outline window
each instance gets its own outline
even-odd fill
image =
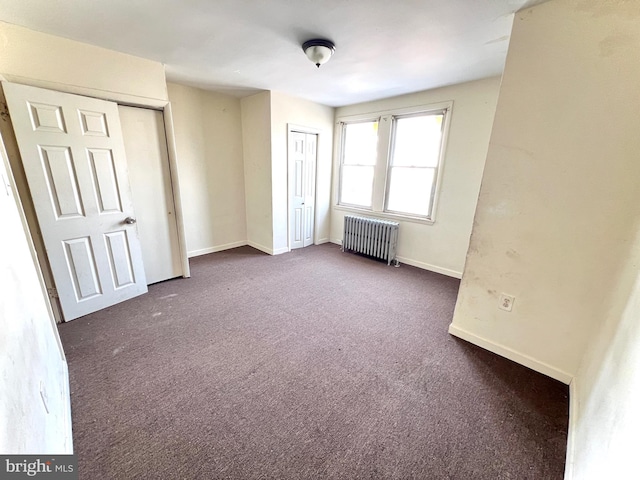
[[[342,122],[340,176],[338,205],[363,209],[392,216],[401,216],[433,221],[435,201],[447,124],[447,114],[451,107],[450,103],[443,107],[386,112],[375,119],[357,119],[353,121],[346,120]]]
[[[430,216],[433,200],[442,140],[442,131],[444,112],[439,112],[400,117],[395,117],[392,129],[392,149],[388,172],[387,201],[385,211],[426,217]]]
[[[341,181],[341,203],[345,205],[372,207],[372,200],[374,169],[377,160],[378,120],[343,124],[343,135]]]

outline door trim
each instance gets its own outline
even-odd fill
[[[313,245],[317,244],[318,225],[317,221],[318,217],[317,213],[318,197],[318,164],[320,144],[320,139],[322,134],[321,130],[314,128],[291,123],[287,123],[287,209],[287,251],[291,252],[291,230],[292,186],[290,183],[291,165],[291,159],[289,156],[289,149],[290,139],[292,132],[311,134],[317,136],[316,147],[316,157],[314,177],[315,188],[314,191],[314,200],[315,204],[314,211],[314,221]]]
[[[191,277],[184,222],[183,207],[181,198],[179,176],[178,176],[177,153],[171,104],[169,102],[163,108],[163,115],[169,162],[169,168],[171,180],[175,213],[175,219],[177,224],[178,238],[181,262],[183,274],[183,278]]]
[[[170,101],[97,90],[79,88],[72,85],[61,84],[27,78],[13,79],[0,75],[0,81],[14,83],[93,98],[114,102],[120,105],[133,106],[162,111],[165,125],[173,197],[183,278],[191,277],[187,248],[184,220],[183,206],[180,193],[174,126]],[[64,317],[57,297],[55,284],[40,231],[22,163],[12,125],[9,120],[4,91],[0,88],[0,108],[3,114],[0,123],[0,131],[3,136],[12,175],[15,181],[21,206],[27,219],[28,231],[38,255],[38,261],[47,290],[50,305],[57,323],[64,323]]]

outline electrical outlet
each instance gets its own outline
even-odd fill
[[[512,296],[502,293],[499,298],[499,308],[505,311],[510,312],[512,311],[513,305],[515,298],[516,297]]]

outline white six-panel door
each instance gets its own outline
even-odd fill
[[[44,243],[65,319],[70,320],[147,292],[147,288],[127,174],[127,167],[117,107],[115,103],[21,85],[3,82],[7,103]]]
[[[291,249],[301,248],[311,245],[314,241],[316,162],[317,135],[313,134],[291,131],[289,137],[289,178],[291,189],[290,236]]]

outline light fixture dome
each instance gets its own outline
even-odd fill
[[[319,68],[320,66],[328,61],[335,51],[335,46],[333,42],[323,39],[312,39],[303,43],[302,48],[308,58]]]

